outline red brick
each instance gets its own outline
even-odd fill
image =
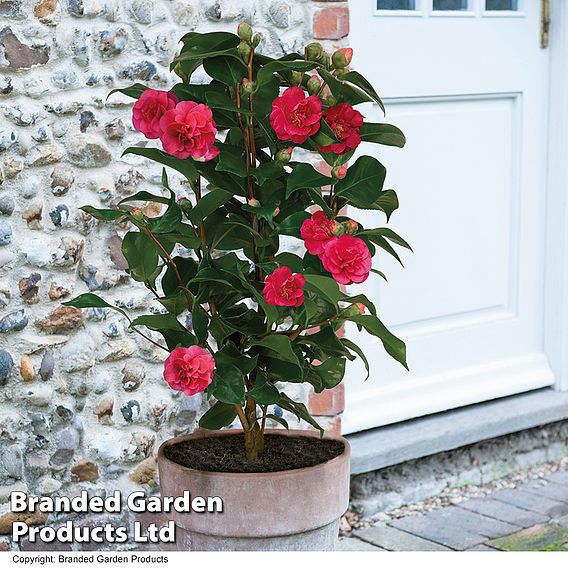
[[[311,392],[309,396],[308,406],[311,414],[315,416],[336,416],[342,412],[343,412],[345,405],[345,385],[342,383],[332,389],[327,389],[320,393]]]
[[[339,39],[349,35],[349,9],[347,5],[331,5],[318,9],[315,13],[313,19],[313,35],[315,39]]]

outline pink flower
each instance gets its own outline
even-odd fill
[[[147,139],[156,139],[160,137],[162,133],[160,125],[160,120],[166,111],[173,109],[178,102],[177,96],[170,92],[151,89],[148,89],[143,92],[138,100],[134,105],[132,112],[132,121],[134,128],[143,134]]]
[[[352,59],[353,55],[353,49],[351,48],[342,48],[338,50],[343,56],[344,56],[346,61],[346,65],[349,65]]]
[[[345,234],[330,241],[324,245],[324,251],[320,258],[324,267],[333,277],[338,283],[342,284],[361,283],[367,279],[372,265],[371,255],[367,246],[363,240],[348,234]]]
[[[319,146],[320,150],[325,153],[333,152],[337,154],[344,154],[356,148],[361,143],[360,130],[363,123],[363,115],[347,103],[341,103],[328,108],[324,113],[324,119],[336,136],[338,142],[327,146]]]
[[[186,395],[191,396],[205,390],[212,381],[214,372],[215,362],[212,356],[204,349],[195,345],[188,348],[178,347],[171,352],[164,364],[164,371],[163,376],[173,390],[182,390]]]
[[[306,219],[303,223],[300,229],[300,233],[309,254],[316,255],[321,255],[324,251],[324,245],[334,238],[333,231],[337,225],[336,221],[327,218],[326,214],[322,211],[318,211],[313,214],[311,219]]]
[[[317,133],[320,127],[320,122],[322,114],[322,103],[318,96],[307,96],[301,87],[289,87],[278,97],[272,103],[272,111],[270,118],[271,125],[280,140],[290,140],[298,144],[305,142],[308,137]]]
[[[304,300],[304,293],[302,289],[306,282],[305,276],[298,274],[293,274],[289,267],[283,266],[274,270],[272,274],[268,275],[265,279],[265,285],[263,291],[263,296],[269,305],[276,306],[300,306]]]
[[[182,159],[190,157],[207,161],[217,156],[220,150],[214,146],[217,129],[211,110],[208,106],[190,101],[179,102],[175,108],[166,112],[159,121],[163,132],[160,137],[164,150],[171,155]]]

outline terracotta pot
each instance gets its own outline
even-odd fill
[[[177,550],[240,551],[280,551],[307,550],[328,551],[334,549],[338,534],[339,520],[348,507],[349,498],[350,446],[344,438],[325,436],[343,442],[345,449],[340,456],[318,465],[295,470],[266,473],[228,473],[199,471],[179,465],[166,458],[163,451],[166,447],[192,438],[206,436],[227,436],[239,434],[241,430],[203,431],[190,435],[171,439],[163,443],[158,452],[158,461],[162,496],[179,496],[189,490],[192,498],[219,496],[223,501],[223,513],[170,513],[177,526]],[[320,436],[316,431],[267,430],[267,432],[287,436]]]

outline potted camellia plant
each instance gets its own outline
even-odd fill
[[[317,393],[335,387],[343,378],[347,361],[366,356],[354,341],[335,333],[347,321],[379,338],[389,354],[406,367],[405,345],[382,325],[373,305],[365,295],[349,293],[344,286],[360,284],[376,271],[371,264],[377,248],[398,258],[393,245],[410,246],[390,228],[364,227],[350,216],[359,209],[374,210],[388,218],[398,206],[397,193],[384,187],[386,168],[375,158],[364,154],[348,164],[361,141],[403,147],[406,138],[394,125],[366,122],[355,106],[369,101],[384,106],[372,86],[358,72],[348,69],[353,51],[347,48],[328,55],[317,42],[307,46],[303,54],[292,53],[277,59],[256,52],[260,39],[245,22],[236,33],[189,33],[182,38],[182,49],[171,67],[181,80],[167,93],[137,84],[119,91],[136,99],[132,119],[134,127],[157,145],[129,147],[126,151],[164,164],[163,193],[138,192],[119,202],[114,210],[85,206],[82,210],[103,221],[119,221],[127,228],[122,245],[130,276],[151,290],[162,311],[130,319],[130,328],[146,336],[145,328],[161,333],[164,343],[147,338],[168,352],[163,375],[170,387],[189,396],[204,392],[211,403],[194,434],[165,441],[158,453],[162,495],[220,496],[224,501],[224,514],[176,514],[179,549],[206,550],[330,550],[336,539],[339,519],[347,508],[349,492],[349,448],[345,439],[327,436],[302,403],[285,394],[286,383],[309,383]],[[167,167],[182,173],[191,189],[191,199],[178,199],[168,184]],[[72,306],[117,308],[89,292],[65,303]],[[161,203],[162,214],[150,218],[132,204]],[[290,413],[311,426],[309,430],[287,430]],[[191,76],[201,67],[210,80],[196,84]],[[283,249],[283,236],[296,238],[299,247]],[[242,428],[222,430],[238,422]]]

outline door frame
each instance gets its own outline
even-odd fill
[[[565,0],[551,0],[551,10],[552,20],[549,45],[550,55],[549,114],[548,137],[548,176],[546,182],[546,232],[544,294],[544,348],[556,377],[555,389],[564,391],[568,391],[568,103],[568,77],[565,72],[566,58],[568,58],[568,6]]]

